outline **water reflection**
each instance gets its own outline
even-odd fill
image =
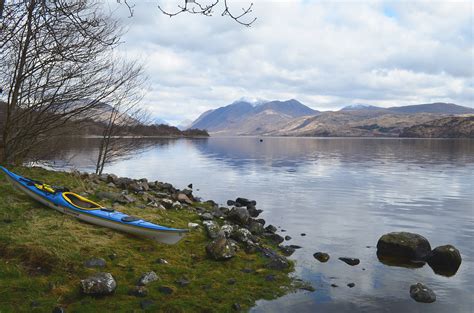
[[[274,301],[260,301],[253,312],[399,312],[472,312],[474,305],[471,291],[474,287],[474,140],[357,139],[336,138],[265,138],[263,142],[256,138],[210,138],[206,140],[155,140],[151,148],[141,149],[129,159],[116,162],[107,167],[106,171],[125,176],[171,182],[181,189],[193,182],[198,195],[224,204],[227,200],[242,196],[257,200],[259,208],[264,209],[263,218],[277,226],[282,226],[293,239],[287,243],[303,246],[291,257],[297,261],[296,274],[308,280],[318,289],[314,293],[304,292],[289,295]],[[410,268],[385,265],[378,260],[374,246],[381,235],[393,231],[409,231],[418,233],[429,239],[432,247],[451,243],[461,251],[463,262],[455,276],[447,277],[436,275],[429,266]],[[71,165],[83,170],[92,169],[95,151],[94,140],[72,143],[56,160],[69,159]],[[436,292],[438,299],[434,304],[425,305],[414,302],[409,296],[409,285],[422,281]],[[317,251],[327,251],[332,257],[327,263],[320,263],[311,256]],[[361,259],[361,265],[351,267],[338,260],[342,255]],[[354,282],[356,287],[350,289],[346,284]]]

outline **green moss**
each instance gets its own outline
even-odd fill
[[[291,270],[282,272],[265,269],[265,259],[257,254],[247,254],[242,250],[230,261],[220,262],[211,260],[206,256],[205,247],[208,241],[203,230],[192,231],[178,244],[170,246],[125,234],[109,229],[87,224],[47,208],[12,187],[2,175],[0,184],[0,312],[50,312],[55,305],[62,305],[69,312],[128,312],[141,311],[140,302],[144,299],[153,300],[155,304],[149,307],[148,311],[181,312],[223,312],[232,311],[232,303],[238,303],[247,310],[259,299],[273,299],[290,291],[292,281],[288,274]],[[108,263],[102,271],[113,273],[118,285],[114,295],[100,298],[85,296],[80,293],[78,281],[100,270],[83,267],[84,261],[93,257],[103,257]],[[64,185],[79,193],[87,191],[91,193],[98,190],[116,191],[102,183],[91,184],[76,174],[21,167],[11,170],[27,177],[44,181],[54,185]],[[171,210],[163,212],[153,208],[137,209],[141,203],[135,203],[135,207],[131,205],[124,206],[123,211],[163,225],[186,228],[188,223],[199,221],[198,215],[188,210]],[[142,273],[154,270],[161,279],[148,285],[149,294],[145,299],[127,295]],[[161,285],[170,287],[175,291],[170,295],[165,295],[158,290]],[[184,277],[191,282],[182,288],[175,281]],[[269,274],[275,275],[275,281],[269,282],[264,279]],[[170,264],[159,264],[155,261],[160,258],[167,260]],[[209,208],[207,203],[195,203],[200,207]],[[245,268],[254,269],[252,273],[241,272]],[[230,278],[236,279],[235,285],[227,283]]]

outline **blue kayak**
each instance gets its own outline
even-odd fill
[[[7,175],[7,179],[16,187],[34,199],[51,208],[89,223],[114,229],[136,235],[147,237],[162,243],[171,244],[177,243],[189,230],[181,229],[171,228],[155,224],[133,216],[104,207],[90,200],[63,188],[51,186],[38,181],[26,178],[9,171],[5,168],[0,166],[0,169]]]

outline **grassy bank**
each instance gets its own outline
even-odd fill
[[[291,270],[277,271],[266,268],[264,257],[259,254],[247,254],[241,249],[235,258],[222,262],[212,260],[206,255],[205,246],[209,241],[202,227],[191,232],[178,244],[170,246],[125,234],[109,229],[84,223],[43,206],[11,186],[1,174],[0,181],[0,312],[50,312],[58,304],[69,312],[127,312],[142,311],[140,302],[146,298],[154,302],[147,310],[170,312],[231,312],[235,303],[240,304],[244,311],[251,307],[257,299],[272,299],[291,291],[292,282],[288,275]],[[40,168],[15,168],[11,171],[30,178],[41,180],[51,184],[67,186],[77,193],[87,192],[92,200],[96,191],[118,191],[113,187],[108,187],[105,182],[93,183],[83,179],[78,174],[48,171]],[[139,200],[132,204],[125,205],[119,210],[132,215],[139,216],[161,225],[186,228],[189,222],[200,222],[199,216],[191,210],[159,210],[149,207],[143,201]],[[99,271],[110,272],[116,279],[118,286],[114,295],[96,298],[80,294],[79,281]],[[147,286],[149,293],[144,299],[128,294],[142,274],[149,271],[155,271],[161,279]],[[85,268],[84,262],[90,258],[104,258],[107,263],[104,269]],[[164,294],[158,289],[163,286],[172,287],[173,294]],[[183,277],[190,281],[189,285],[181,286],[175,282]],[[194,203],[193,206],[206,207],[207,203]],[[169,264],[160,264],[156,259],[165,259]],[[268,275],[274,275],[274,281],[268,281]],[[101,200],[102,204],[109,205],[113,203]],[[229,279],[234,279],[236,283],[229,283]]]

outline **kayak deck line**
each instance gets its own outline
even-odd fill
[[[59,190],[66,190],[68,191],[55,191],[53,187],[34,180],[29,179],[16,174],[0,166],[0,169],[6,174],[9,181],[15,186],[35,200],[36,200],[47,206],[60,212],[72,216],[89,223],[110,228],[117,230],[151,238],[157,241],[169,244],[174,244],[180,240],[188,230],[172,228],[152,223],[137,217],[128,215],[124,213],[107,208],[75,193],[69,191],[65,188]]]

